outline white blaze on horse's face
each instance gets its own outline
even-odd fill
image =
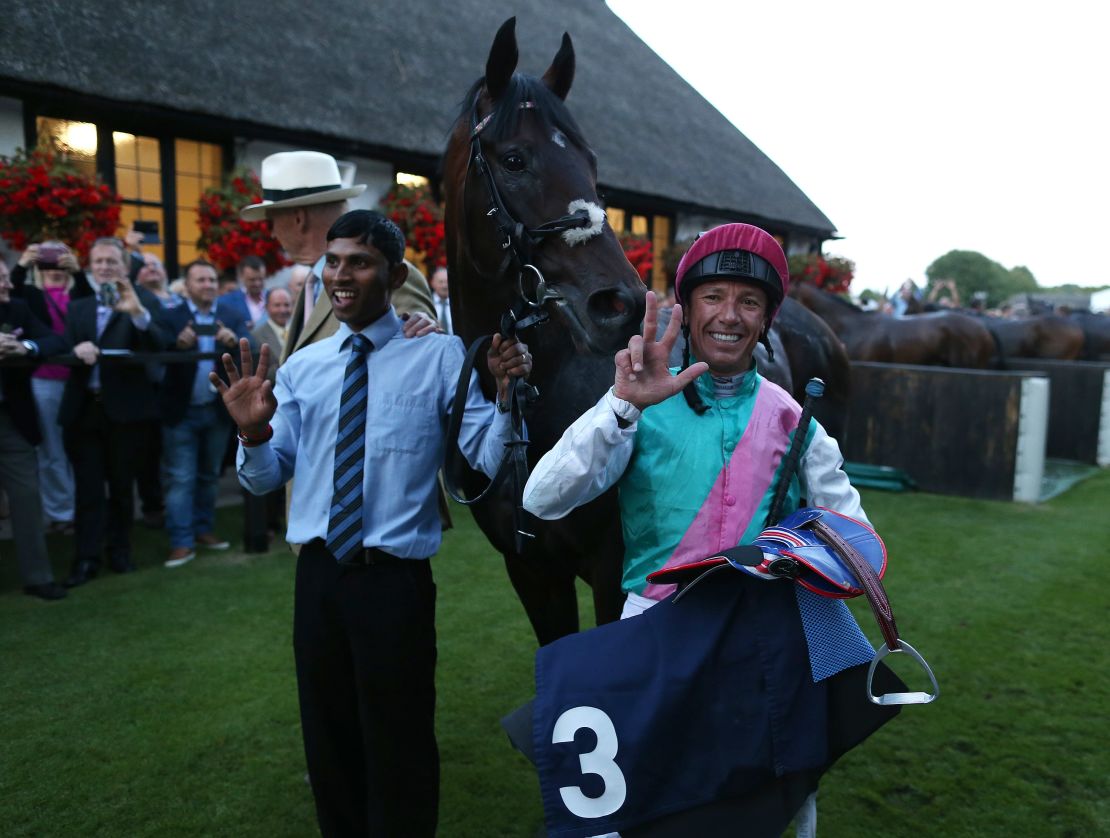
[[[606,220],[605,211],[595,203],[581,199],[576,199],[568,204],[567,211],[569,215],[584,209],[589,213],[590,224],[586,227],[575,228],[564,231],[561,235],[564,241],[570,246],[581,244],[601,234]]]

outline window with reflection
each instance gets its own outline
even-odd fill
[[[673,279],[667,276],[664,265],[664,253],[672,242],[672,220],[669,216],[639,214],[631,212],[619,207],[607,206],[606,212],[609,225],[616,233],[627,233],[651,240],[653,257],[651,279],[651,288],[660,294],[664,294]]]
[[[219,145],[177,138],[174,142],[177,243],[177,263],[182,266],[203,255],[196,246],[200,233],[197,214],[200,197],[207,188],[220,185],[223,169],[223,151]]]
[[[165,228],[162,181],[161,144],[158,139],[121,132],[113,132],[116,188],[122,198],[121,225],[123,230],[128,230],[135,221],[155,222],[159,231],[157,243],[146,241],[142,246],[144,251],[153,253],[165,262],[164,235]]]
[[[36,119],[37,143],[50,143],[66,154],[78,169],[90,176],[110,169],[114,187],[121,197],[121,234],[138,221],[156,225],[157,233],[142,244],[142,249],[155,254],[173,271],[202,255],[196,245],[200,234],[197,213],[200,197],[206,188],[221,184],[224,168],[224,148],[219,144],[166,136],[154,136],[118,131],[111,132],[111,147],[107,149],[105,128],[94,123],[39,115]]]
[[[96,175],[96,162],[98,146],[97,128],[94,123],[83,122],[39,116],[36,121],[36,130],[39,143],[48,142],[66,154],[74,165],[82,174],[92,177]]]

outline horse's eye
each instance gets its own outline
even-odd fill
[[[526,167],[526,162],[523,156],[518,152],[509,152],[502,156],[501,161],[503,167],[510,172],[522,172]]]

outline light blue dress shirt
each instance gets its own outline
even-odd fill
[[[441,540],[435,477],[444,460],[447,423],[464,354],[459,338],[438,334],[407,340],[393,308],[362,331],[375,346],[368,358],[369,385],[363,491],[363,546],[379,548],[402,558],[428,558],[438,550]],[[302,545],[316,538],[326,539],[333,488],[335,443],[342,384],[353,332],[343,323],[333,336],[297,351],[278,370],[274,393],[278,403],[271,442],[253,447],[238,447],[237,466],[240,483],[255,495],[266,494],[294,478],[287,540]],[[490,476],[496,473],[510,436],[510,420],[485,399],[474,375],[468,392],[459,443],[468,463]]]
[[[217,392],[211,383],[208,376],[215,368],[215,361],[198,361],[193,383],[190,401],[190,406],[203,406],[212,403],[218,396]],[[196,325],[216,325],[217,304],[213,306],[207,313],[203,312],[189,299],[185,297],[185,302],[190,309],[192,322]],[[196,352],[211,353],[216,352],[216,339],[214,335],[196,335]]]

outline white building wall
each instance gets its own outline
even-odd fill
[[[1110,289],[1093,292],[1090,297],[1090,309],[1095,312],[1110,312]]]
[[[676,218],[675,241],[691,240],[699,234],[729,221],[730,219],[705,215],[679,213]],[[807,254],[817,244],[816,240],[793,234],[787,238],[785,250],[787,256],[798,254]]]
[[[728,219],[718,217],[680,213],[676,216],[674,237],[675,241],[692,240],[699,234],[727,222]]]
[[[24,145],[22,105],[20,100],[0,97],[0,155],[9,156]],[[7,264],[12,263],[19,255],[10,251],[5,240],[0,237],[0,259]]]
[[[9,156],[24,145],[22,105],[21,100],[0,97],[0,155]]]

